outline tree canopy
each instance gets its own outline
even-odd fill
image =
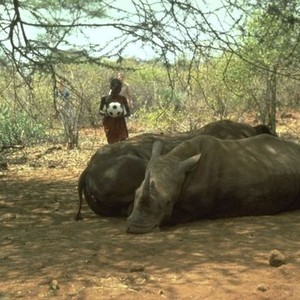
[[[250,42],[254,42],[269,49],[269,53],[279,44],[286,48],[285,55],[282,59],[292,64],[299,59],[299,51],[300,29],[299,4],[297,0],[290,1],[272,0],[261,1],[229,0],[208,2],[204,0],[192,0],[188,1],[168,0],[95,1],[89,0],[53,0],[49,1],[37,0],[12,0],[0,2],[2,12],[1,17],[1,56],[3,62],[13,62],[18,70],[36,67],[48,69],[50,65],[62,62],[73,62],[92,61],[96,63],[101,63],[101,58],[114,57],[120,60],[124,59],[124,52],[128,46],[134,44],[138,47],[146,46],[152,48],[156,58],[168,63],[183,54],[192,60],[200,57],[202,61],[224,52],[231,52],[257,67],[261,67],[259,56],[253,57],[249,51]],[[89,34],[91,30],[99,33],[108,28],[114,29],[116,34],[102,42],[91,40]],[[85,37],[85,43],[77,43]],[[299,78],[299,72],[292,75]]]
[[[220,0],[216,1],[196,0],[98,0],[12,0],[0,1],[1,19],[0,51],[1,73],[13,76],[3,76],[1,102],[8,106],[13,102],[35,118],[46,115],[42,120],[52,120],[50,106],[56,109],[55,90],[58,79],[64,78],[78,104],[78,115],[96,124],[94,110],[101,91],[105,89],[112,70],[126,69],[135,81],[136,107],[141,110],[141,116],[145,116],[144,109],[149,112],[149,119],[158,118],[165,114],[173,121],[189,120],[192,128],[200,117],[193,113],[207,109],[222,119],[237,110],[255,109],[258,119],[276,131],[276,110],[284,103],[299,104],[300,90],[295,82],[300,80],[300,9],[299,0]],[[150,49],[151,55],[144,58],[136,57],[140,49]],[[183,106],[187,114],[181,114]],[[157,111],[152,110],[154,102]],[[175,110],[176,118],[172,115]],[[9,112],[12,117],[16,114]]]

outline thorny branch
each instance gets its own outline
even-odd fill
[[[270,71],[266,66],[255,60],[244,51],[241,37],[247,35],[245,24],[255,10],[260,9],[265,9],[265,13],[276,18],[281,18],[285,23],[300,28],[299,7],[291,14],[286,15],[276,6],[277,0],[252,1],[238,0],[221,0],[213,3],[203,0],[132,0],[128,6],[124,6],[123,1],[104,0],[100,1],[84,0],[68,1],[57,0],[50,3],[13,0],[0,2],[0,6],[2,10],[0,26],[0,57],[2,64],[14,64],[20,74],[24,75],[37,69],[52,73],[53,65],[60,63],[79,63],[83,61],[104,64],[102,57],[114,58],[122,60],[125,51],[128,46],[133,44],[140,48],[147,47],[153,50],[157,59],[163,61],[167,67],[180,56],[185,56],[193,61],[196,57],[202,61],[225,52],[234,53],[254,67]],[[300,41],[300,32],[285,56],[291,63],[298,54],[296,50]],[[87,29],[93,30],[95,34],[102,34],[105,39],[95,41],[85,33]],[[79,44],[73,37],[87,38],[84,44]],[[106,39],[110,29],[114,29],[117,34]],[[288,74],[282,74],[299,79],[300,73]]]

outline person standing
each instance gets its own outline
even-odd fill
[[[65,86],[65,82],[61,79],[57,84],[56,95],[58,99],[57,108],[61,118],[63,125],[68,149],[72,149],[78,146],[78,122],[71,98],[71,95],[68,88]]]
[[[120,95],[126,97],[129,106],[132,111],[133,106],[132,99],[132,97],[131,90],[128,83],[125,80],[125,74],[121,72],[119,72],[117,78],[121,81],[122,85],[122,89],[121,90]]]
[[[125,118],[130,116],[130,109],[126,98],[120,94],[122,87],[122,83],[119,79],[115,78],[110,81],[110,91],[109,95],[101,97],[101,100],[99,110],[99,114],[103,116],[103,124],[104,130],[107,140],[109,144],[115,143],[127,139],[128,137],[128,131],[126,123]],[[109,114],[109,108],[114,105],[117,106],[118,102],[122,108],[122,113],[118,116],[114,116]]]

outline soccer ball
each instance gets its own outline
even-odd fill
[[[107,111],[107,115],[111,117],[116,118],[122,116],[123,116],[124,112],[122,104],[121,104],[118,102],[112,102],[108,104],[106,111]]]

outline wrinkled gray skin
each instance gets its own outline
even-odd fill
[[[145,178],[141,185],[136,192],[133,211],[128,220],[128,233],[146,233],[163,224],[174,224],[202,218],[214,218],[274,214],[284,211],[300,208],[300,145],[268,135],[259,136],[240,140],[222,140],[209,136],[199,136],[184,142],[165,155],[160,155],[162,145],[159,141],[154,144],[152,157],[147,167]]]
[[[119,143],[107,145],[95,153],[92,157],[88,165],[81,175],[78,182],[79,204],[78,212],[75,219],[77,220],[81,218],[80,213],[84,194],[86,200],[89,206],[96,214],[104,216],[127,216],[133,203],[135,190],[139,187],[144,178],[147,164],[150,159],[153,143],[157,140],[162,141],[164,145],[163,153],[166,153],[183,141],[199,135],[206,134],[212,135],[220,138],[235,139],[250,137],[266,132],[270,133],[266,126],[260,125],[253,127],[246,124],[224,120],[210,123],[199,129],[189,132],[169,135],[161,134],[143,134],[126,140]]]

